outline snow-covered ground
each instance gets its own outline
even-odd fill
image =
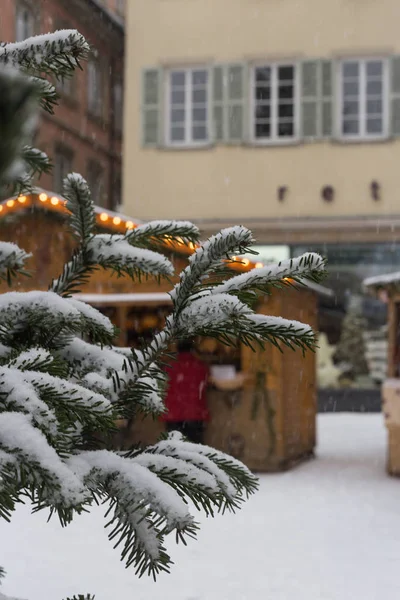
[[[31,516],[26,507],[19,508],[11,524],[0,523],[0,563],[9,571],[1,591],[32,600],[60,600],[69,594],[93,592],[97,600],[397,600],[400,596],[400,480],[388,477],[385,472],[386,436],[381,415],[319,415],[319,442],[317,459],[284,474],[261,476],[261,490],[237,515],[218,517],[214,520],[201,519],[202,528],[197,542],[191,542],[188,548],[172,547],[175,564],[172,574],[163,576],[156,582],[135,579],[133,571],[125,570],[102,530],[101,512],[97,510],[76,520],[71,526],[62,532],[56,521],[46,524],[44,515]]]

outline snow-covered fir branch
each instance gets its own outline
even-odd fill
[[[26,261],[30,258],[31,254],[26,253],[25,251],[19,248],[16,244],[9,242],[0,242],[0,281],[5,280],[10,284],[13,277],[22,273],[25,266]]]
[[[63,77],[71,75],[76,67],[80,67],[80,62],[87,58],[90,48],[84,37],[76,30],[70,29],[68,30],[61,30],[51,33],[30,37],[21,42],[9,43],[0,46],[0,63],[20,67],[32,74],[52,74],[58,77]]]
[[[198,527],[191,512],[191,504],[212,516],[215,511],[234,510],[257,489],[257,478],[240,462],[209,447],[190,443],[174,432],[151,447],[135,447],[122,453],[109,448],[119,418],[135,419],[142,414],[158,415],[165,410],[163,399],[166,382],[163,360],[174,340],[201,335],[212,336],[229,344],[269,343],[304,349],[314,347],[314,334],[306,324],[255,314],[246,294],[269,292],[271,284],[278,285],[288,278],[296,281],[320,279],[324,260],[314,254],[221,281],[227,263],[236,255],[250,252],[254,241],[251,231],[241,226],[226,228],[196,248],[172,293],[173,307],[164,329],[156,334],[148,345],[134,351],[114,347],[116,330],[108,318],[92,307],[72,297],[96,270],[102,268],[135,279],[139,275],[170,276],[174,272],[171,262],[157,250],[169,243],[197,243],[199,230],[189,222],[157,221],[139,226],[123,235],[97,234],[94,207],[87,181],[74,172],[63,183],[70,231],[76,240],[76,250],[47,291],[7,292],[0,295],[0,518],[9,519],[21,498],[28,498],[36,509],[48,508],[65,525],[95,501],[108,503],[107,519],[110,539],[121,548],[121,558],[140,575],[168,571],[172,563],[164,538],[174,530],[178,541],[195,536]],[[58,78],[68,77],[87,55],[90,48],[82,36],[73,29],[0,46],[0,119],[2,130],[0,145],[0,183],[28,185],[31,174],[48,169],[48,157],[28,145],[38,103],[51,112],[56,102],[55,88],[41,77],[50,74]],[[22,274],[28,255],[13,244],[0,243],[0,277],[11,283],[12,277]]]
[[[219,286],[215,287],[212,293],[235,293],[247,290],[259,290],[265,292],[274,286],[288,285],[292,282],[304,283],[308,280],[318,282],[324,278],[326,262],[321,256],[315,253],[306,253],[297,258],[284,260],[276,264],[267,265],[263,267],[249,271],[231,278]]]

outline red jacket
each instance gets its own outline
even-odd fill
[[[169,381],[165,402],[167,411],[161,418],[165,421],[203,421],[208,420],[209,416],[207,407],[206,394],[207,382],[209,371],[207,366],[190,352],[180,353],[176,361],[166,368],[169,379]]]

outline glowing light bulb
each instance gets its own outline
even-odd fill
[[[18,197],[18,202],[22,203],[22,204],[26,202],[27,198],[25,195],[22,195]]]
[[[262,262],[258,262],[254,265],[256,266],[254,267],[258,269],[263,267],[264,266]]]
[[[10,208],[14,206],[15,202],[14,200],[8,200],[6,203],[7,207],[9,207]]]
[[[113,224],[115,225],[119,225],[121,222],[121,218],[119,217],[114,217],[113,220]]]
[[[42,202],[46,202],[48,198],[47,194],[43,193],[42,192],[39,196],[39,200]]]
[[[3,206],[1,204],[0,206],[0,212],[4,211],[3,210]]]
[[[248,266],[250,264],[250,260],[245,258],[243,259],[241,260],[243,261],[241,261],[244,266]]]
[[[133,229],[134,225],[135,224],[131,221],[127,221],[125,224],[127,229]]]
[[[108,220],[108,214],[103,212],[103,213],[100,214],[100,220],[104,222]]]
[[[54,197],[51,197],[50,201],[52,205],[57,206],[59,203],[59,199],[57,197],[53,196]]]

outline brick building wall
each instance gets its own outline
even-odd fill
[[[80,172],[90,183],[95,203],[108,208],[116,208],[121,200],[121,161],[124,42],[124,30],[122,14],[123,1],[110,0],[1,0],[0,37],[1,41],[13,41],[28,34],[40,34],[62,28],[75,28],[85,36],[92,48],[89,61],[82,64],[83,71],[77,70],[72,79],[56,86],[61,98],[53,116],[43,112],[34,144],[47,153],[54,164],[52,173],[41,177],[39,185],[45,189],[60,192],[62,179],[69,170]]]

